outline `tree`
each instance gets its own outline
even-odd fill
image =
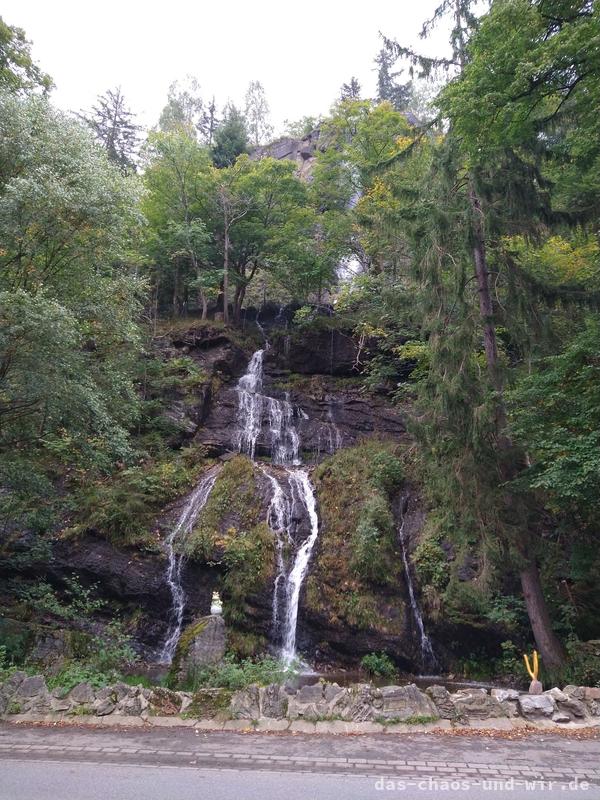
[[[217,115],[217,108],[214,96],[213,96],[204,113],[203,126],[204,138],[208,147],[212,147],[214,136],[218,127],[219,121]]]
[[[251,144],[256,147],[268,141],[273,133],[273,127],[270,123],[269,118],[269,107],[262,84],[258,81],[250,81],[245,97],[245,110],[244,114],[248,133]]]
[[[353,76],[348,83],[342,84],[340,91],[340,101],[353,100],[360,100],[361,90],[361,86],[357,79]]]
[[[3,245],[0,255],[0,476],[5,493],[17,492],[24,475],[43,471],[48,460],[68,453],[71,465],[108,469],[116,459],[129,459],[128,429],[137,414],[132,363],[137,353],[139,332],[135,320],[139,312],[143,285],[127,267],[131,243],[141,221],[138,209],[139,187],[135,178],[123,176],[94,143],[88,131],[77,122],[52,108],[43,98],[1,95],[0,104],[0,235]]]
[[[143,203],[144,212],[149,224],[145,248],[154,262],[154,284],[157,298],[170,288],[170,304],[174,315],[179,315],[187,305],[187,297],[190,291],[197,292],[198,304],[202,309],[202,319],[206,318],[209,300],[219,282],[211,263],[214,253],[210,246],[210,233],[207,227],[207,197],[213,190],[208,151],[182,127],[167,133],[155,133],[150,136],[147,149],[147,164],[144,175],[145,184],[148,191]]]
[[[446,420],[449,400],[443,379],[453,361],[464,371],[475,341],[465,289],[469,282],[462,259],[470,249],[471,277],[477,288],[479,323],[487,372],[487,386],[478,387],[474,372],[470,376],[470,388],[461,380],[473,403],[488,408],[491,416],[484,427],[479,421],[478,445],[486,455],[487,472],[475,477],[497,505],[495,532],[499,542],[513,550],[533,632],[547,669],[557,668],[564,662],[564,651],[553,631],[539,576],[536,525],[532,520],[533,497],[523,498],[508,490],[497,491],[515,478],[523,463],[523,454],[509,436],[506,423],[505,376],[506,353],[498,338],[498,318],[501,310],[510,326],[524,305],[514,287],[526,288],[522,275],[497,244],[502,235],[519,231],[534,235],[548,215],[545,181],[536,163],[537,144],[530,138],[527,156],[502,138],[495,143],[488,134],[504,106],[498,84],[510,80],[511,68],[506,69],[507,39],[532,32],[527,25],[515,27],[515,22],[495,28],[495,40],[486,29],[496,15],[521,11],[546,16],[547,8],[527,0],[493,5],[491,14],[477,20],[468,0],[444,0],[424,29],[425,35],[436,21],[448,13],[454,18],[452,58],[444,59],[423,58],[409,48],[387,41],[392,53],[406,57],[426,75],[438,66],[450,70],[455,76],[441,96],[441,107],[449,122],[449,133],[443,149],[443,169],[446,174],[442,203],[436,202],[436,216],[440,222],[440,207],[455,208],[454,219],[462,221],[451,234],[431,226],[430,230],[439,256],[428,254],[429,264],[440,263],[434,291],[439,295],[446,290],[441,280],[443,255],[453,260],[459,291],[451,309],[463,309],[463,320],[456,323],[456,345],[461,344],[458,334],[462,329],[462,356],[450,353],[448,333],[443,348],[445,364],[440,364],[440,384],[431,391],[440,404],[444,395]],[[517,49],[519,83],[523,87],[533,85],[523,73],[528,71],[532,53],[545,40],[539,28],[526,46]],[[501,263],[506,273],[508,309],[496,302],[491,279]],[[496,82],[490,113],[476,111],[484,107],[481,82],[476,88],[470,77],[479,75],[487,82]],[[540,100],[553,91],[551,85],[545,85],[545,77],[554,73],[546,61],[540,73],[540,64],[533,70],[541,81]],[[525,120],[530,118],[537,105],[535,98],[523,108]],[[487,56],[479,61],[479,46],[488,43]],[[553,61],[555,44],[550,45],[546,55]],[[457,417],[455,436],[462,425]],[[477,120],[468,119],[471,112],[477,113]],[[455,237],[462,227],[462,242]],[[492,46],[497,52],[490,58]]]
[[[31,55],[31,44],[26,38],[25,32],[20,28],[7,25],[0,16],[0,90],[21,93],[25,93],[40,89],[45,96],[53,86],[52,79],[37,66]]]
[[[395,79],[402,74],[402,70],[392,72],[392,69],[397,59],[390,53],[389,49],[384,47],[379,52],[375,58],[375,63],[377,66],[377,100],[390,102],[397,111],[404,111],[407,107],[412,95],[412,82],[408,82],[404,84],[399,84]]]
[[[227,167],[233,165],[237,157],[248,150],[248,136],[245,119],[237,108],[231,103],[225,108],[223,120],[214,133],[214,143],[212,147],[212,157],[214,165],[218,168]]]
[[[293,138],[301,139],[307,136],[320,126],[323,118],[311,116],[305,116],[296,121],[286,120],[284,121],[285,129],[285,134]]]
[[[120,86],[98,97],[97,103],[88,114],[81,114],[81,118],[89,127],[97,140],[107,152],[109,158],[124,174],[135,171],[135,167],[139,143],[139,134],[141,127],[135,123],[135,114],[128,108]]]

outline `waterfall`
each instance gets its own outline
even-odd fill
[[[171,663],[182,629],[183,617],[185,606],[185,595],[182,584],[181,576],[184,557],[175,551],[175,542],[190,533],[208,499],[217,478],[218,470],[213,469],[203,476],[196,488],[190,495],[176,523],[169,534],[165,543],[168,560],[166,579],[173,600],[172,621],[160,654],[160,662],[167,664]]]
[[[284,548],[287,543],[292,544],[290,533],[291,509],[286,495],[279,480],[268,472],[262,465],[261,470],[271,484],[272,494],[267,516],[267,522],[270,528],[274,532],[276,539],[276,574],[273,591],[272,610],[272,632],[274,637],[278,635],[279,623],[279,609],[282,602],[281,594],[285,584],[286,576],[286,566],[284,556]]]
[[[304,470],[300,469],[288,472],[290,482],[300,495],[309,517],[311,531],[308,537],[299,548],[295,556],[292,568],[287,577],[285,626],[282,653],[283,661],[289,664],[295,658],[295,650],[298,609],[300,592],[307,570],[312,551],[318,535],[318,519],[314,491],[308,473]]]
[[[282,468],[283,476],[260,465],[261,470],[271,485],[271,499],[267,514],[267,521],[275,536],[276,568],[272,605],[272,639],[281,642],[281,657],[288,664],[294,659],[300,593],[314,545],[318,535],[318,519],[314,491],[307,471],[301,468],[300,437],[295,424],[296,419],[307,418],[303,411],[294,407],[287,392],[283,400],[262,394],[264,349],[253,354],[245,374],[239,380],[236,388],[238,395],[238,429],[235,440],[238,449],[255,461],[257,444],[265,425],[268,429],[268,439],[263,440],[271,455],[272,463]],[[299,510],[309,522],[310,533],[299,546],[290,564],[286,562],[286,549],[296,544]]]
[[[238,395],[238,420],[240,424],[237,436],[237,446],[240,451],[248,454],[254,461],[257,440],[261,432],[262,422],[263,400],[265,399],[261,393],[264,350],[258,350],[253,354],[246,373],[240,379],[236,388]]]
[[[413,582],[408,560],[407,543],[405,540],[405,527],[407,498],[403,497],[400,505],[401,523],[398,530],[401,552],[411,608],[412,613],[420,639],[421,663],[423,669],[437,667],[437,660],[434,653],[431,641],[425,630],[424,624],[419,604],[416,599]]]

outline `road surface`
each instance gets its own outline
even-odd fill
[[[0,724],[0,800],[267,800],[279,798],[286,800],[367,800],[385,797],[429,799],[446,797],[493,798],[570,797],[600,799],[600,738],[577,740],[543,733],[516,739],[492,739],[480,733],[461,736],[427,734],[355,736],[328,736],[277,734],[207,733],[190,728],[109,730],[68,727],[37,727]]]

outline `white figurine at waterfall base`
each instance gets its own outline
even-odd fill
[[[212,599],[211,603],[210,610],[211,615],[222,615],[222,602],[219,593],[215,591],[212,595]]]

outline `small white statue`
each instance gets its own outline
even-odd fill
[[[211,615],[222,615],[222,602],[219,593],[215,591],[212,595],[212,598],[210,610]]]

